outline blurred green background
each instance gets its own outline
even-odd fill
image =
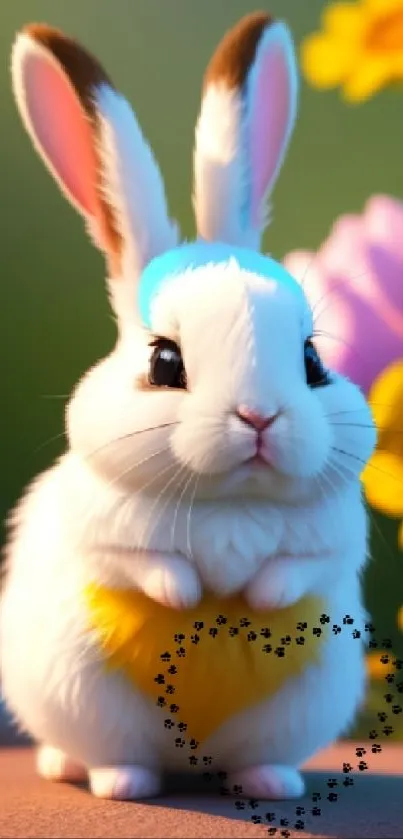
[[[0,10],[0,90],[1,112],[0,150],[1,218],[1,352],[2,374],[0,517],[2,521],[30,478],[49,464],[64,449],[63,422],[65,398],[83,371],[111,349],[116,334],[104,291],[102,258],[87,241],[82,221],[60,195],[24,133],[12,99],[8,68],[10,49],[16,30],[28,21],[51,23],[76,37],[100,57],[116,84],[131,101],[162,168],[173,213],[179,219],[185,237],[194,235],[190,198],[193,131],[199,105],[201,79],[209,56],[226,29],[244,14],[262,8],[288,21],[298,45],[304,36],[319,27],[322,0],[213,0],[86,0],[82,4],[60,0],[3,0]],[[300,116],[286,164],[275,193],[275,217],[263,244],[279,259],[292,249],[319,247],[339,213],[360,211],[370,194],[380,192],[403,196],[403,93],[388,90],[364,105],[348,108],[335,93],[319,93],[302,84]],[[403,561],[396,548],[396,524],[374,515],[372,541],[374,558],[365,577],[366,595],[378,639],[391,638],[394,650],[403,658],[403,635],[397,631],[396,614],[403,601]],[[362,718],[358,731],[368,732],[367,720]]]

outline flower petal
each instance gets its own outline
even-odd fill
[[[323,89],[335,87],[345,80],[354,65],[356,52],[355,45],[346,44],[341,38],[336,38],[320,33],[316,33],[307,37],[301,46],[301,66],[307,81],[316,87]]]
[[[399,517],[403,515],[403,458],[389,452],[377,451],[373,456],[362,473],[361,478],[364,485],[366,497],[370,505],[391,517]]]
[[[366,101],[377,93],[388,83],[393,80],[394,74],[392,65],[387,56],[383,57],[375,57],[368,53],[363,53],[359,58],[353,71],[345,81],[343,89],[343,96],[345,100],[353,104]]]
[[[322,25],[324,30],[330,34],[340,36],[343,40],[348,39],[359,40],[366,28],[366,19],[359,4],[348,2],[337,2],[325,7],[322,14]]]
[[[381,435],[385,437],[385,444],[388,437],[395,440],[394,451],[401,451],[402,436],[403,398],[403,359],[399,359],[387,367],[378,377],[373,384],[369,394],[369,399],[374,419]],[[397,434],[393,435],[394,429]]]
[[[371,20],[378,17],[384,19],[389,15],[391,15],[399,11],[403,11],[403,5],[402,0],[363,0],[360,10],[361,14],[368,19],[369,16]]]

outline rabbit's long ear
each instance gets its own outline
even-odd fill
[[[112,303],[120,319],[133,319],[135,304],[134,284],[142,269],[151,258],[176,245],[178,240],[177,227],[169,218],[161,174],[150,149],[145,141],[130,105],[115,89],[99,62],[81,46],[58,30],[39,24],[30,24],[17,35],[12,52],[12,80],[15,99],[24,124],[38,152],[66,196],[85,219],[92,238],[107,257]]]
[[[284,23],[274,21],[266,13],[256,13],[247,16],[226,34],[213,55],[205,74],[200,115],[197,123],[194,159],[194,204],[198,233],[203,239],[257,248],[267,221],[267,200],[276,180],[288,146],[296,118],[298,93],[298,76],[294,45],[288,29]]]

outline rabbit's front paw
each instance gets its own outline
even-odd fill
[[[141,584],[142,589],[146,595],[165,606],[176,609],[184,609],[197,605],[201,598],[202,592],[201,582],[197,572],[186,559],[178,556],[168,556],[158,555],[150,559],[144,571],[144,577]]]
[[[249,583],[245,591],[245,598],[253,609],[278,609],[285,608],[294,604],[306,594],[310,582],[304,572],[306,568],[306,560],[300,560],[296,561],[292,558],[286,557],[278,557],[266,561]]]

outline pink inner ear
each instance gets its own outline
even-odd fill
[[[271,44],[255,69],[256,74],[251,92],[252,97],[250,119],[250,144],[252,183],[251,213],[254,226],[259,226],[261,222],[262,203],[267,192],[272,187],[280,165],[287,141],[290,122],[293,118],[294,104],[291,100],[290,75],[286,54],[281,44]]]
[[[97,164],[89,122],[76,94],[68,81],[57,67],[42,55],[33,53],[25,57],[24,70],[24,81],[26,105],[32,129],[42,152],[70,198],[85,215],[96,216],[98,212],[98,200],[96,190],[96,176]]]

